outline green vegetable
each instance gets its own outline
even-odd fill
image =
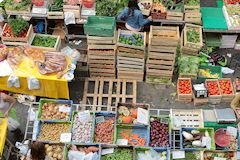
[[[142,46],[144,45],[144,41],[142,35],[140,34],[133,33],[133,34],[129,36],[130,35],[120,35],[119,38],[119,42],[125,44],[138,46]]]
[[[196,6],[200,4],[200,1],[198,0],[187,0],[186,3],[186,5],[192,6]]]
[[[189,42],[196,43],[200,42],[200,36],[199,32],[195,29],[191,28],[189,28],[187,32],[187,41]]]
[[[103,160],[132,160],[133,158],[133,156],[132,149],[122,148],[114,148],[114,153],[105,155],[104,155],[100,158]]]
[[[49,11],[62,11],[63,9],[63,0],[54,0],[53,4],[49,7]]]
[[[123,10],[123,8],[127,6],[128,2],[128,0],[97,0],[96,3],[96,15],[101,16],[109,16],[113,17],[117,16],[117,14]]]
[[[15,19],[10,19],[9,21],[9,25],[15,37],[16,36],[17,36],[27,30],[28,30],[29,26],[29,23],[22,18],[19,18]]]
[[[5,7],[4,5],[5,9],[12,10],[20,11],[27,10],[30,6],[31,8],[32,2],[31,0],[24,0],[21,2],[16,2],[13,0],[6,0]]]
[[[35,36],[33,41],[32,44],[32,45],[37,46],[48,47],[53,48],[55,46],[57,39],[58,38],[52,37],[46,37],[38,36],[39,35]]]
[[[178,58],[178,73],[187,74],[197,74],[198,72],[198,67],[200,60],[198,57],[194,56],[182,56]]]

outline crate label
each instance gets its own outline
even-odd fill
[[[207,149],[210,149],[211,147],[211,138],[209,137],[202,137],[202,146],[206,146]]]
[[[82,122],[89,122],[91,120],[91,116],[89,111],[85,111],[81,112],[78,112],[79,121]]]
[[[126,139],[117,139],[117,145],[128,145],[128,140]]]
[[[230,134],[232,136],[235,138],[237,137],[237,128],[229,126],[228,125],[227,130]]]
[[[102,151],[101,155],[105,155],[109,154],[114,153],[114,148],[110,148],[106,149],[102,149]]]
[[[100,117],[96,117],[96,123],[100,123],[105,121],[105,120],[104,116],[98,116]]]
[[[71,142],[71,133],[62,133],[60,136],[60,142],[66,143]]]
[[[180,159],[185,158],[185,151],[172,151],[172,155],[173,159]]]
[[[148,110],[146,110],[142,108],[138,108],[138,112],[137,121],[139,123],[148,125],[148,120],[149,114]]]
[[[214,157],[214,160],[228,160],[226,158],[216,157]]]
[[[63,106],[59,106],[59,112],[69,113],[71,109],[70,107],[66,107],[65,105],[61,105]]]

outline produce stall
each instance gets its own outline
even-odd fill
[[[26,94],[46,97],[59,98],[64,98],[69,99],[68,81],[63,76],[71,70],[71,61],[69,57],[59,53],[55,52],[46,52],[46,53],[41,50],[32,48],[12,47],[5,48],[1,48],[2,54],[6,54],[7,58],[5,61],[1,62],[8,71],[6,75],[0,77],[0,88],[3,90]]]

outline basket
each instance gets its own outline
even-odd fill
[[[117,139],[126,139],[125,135],[129,137],[128,142],[128,145],[139,146],[136,141],[137,138],[145,139],[145,145],[143,146],[148,146],[149,142],[150,135],[149,128],[148,126],[142,126],[126,125],[117,125],[117,130],[116,128],[117,135]],[[135,136],[139,136],[135,138],[134,138]],[[130,140],[130,139],[132,139],[132,141]],[[130,141],[131,141],[130,143],[129,142]],[[131,137],[133,138],[131,138],[130,137]]]
[[[196,128],[198,129],[192,128],[181,128],[180,131],[180,146],[182,150],[215,150],[216,146],[215,147],[214,134],[214,129],[212,128]],[[184,131],[191,132],[193,130],[197,130],[201,132],[205,132],[207,130],[211,138],[211,147],[210,149],[204,148],[199,148],[201,147],[197,148],[184,148],[183,143],[183,138],[184,140],[182,132]]]
[[[214,135],[215,142],[218,146],[222,147],[226,147],[230,145],[230,134],[226,129],[222,128],[221,128],[217,130]]]
[[[115,28],[116,24],[115,19],[114,17],[110,17],[96,16],[89,16],[86,24],[84,24],[84,32],[86,35],[95,36],[109,37],[113,37],[114,36]]]
[[[69,122],[71,121],[72,113],[72,104],[73,104],[72,100],[64,100],[48,99],[40,99],[39,103],[38,114],[38,120],[49,122]],[[59,120],[55,119],[51,120],[43,120],[41,119],[42,111],[42,107],[44,103],[48,103],[63,104],[68,104],[70,106],[69,119],[67,120]]]

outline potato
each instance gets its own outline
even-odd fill
[[[45,145],[46,150],[49,146],[49,144],[45,144]]]
[[[47,155],[50,157],[53,157],[53,152],[49,152]]]
[[[53,158],[57,158],[58,156],[57,152],[56,154],[55,152],[53,155]]]
[[[50,146],[47,148],[47,152],[49,152],[53,150],[53,148],[54,147]]]
[[[59,154],[57,158],[59,160],[61,160],[63,156],[60,154]]]

